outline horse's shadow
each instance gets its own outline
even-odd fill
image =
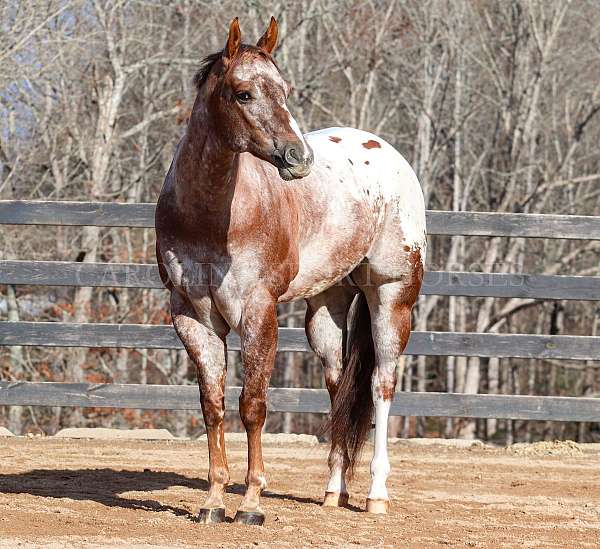
[[[0,474],[0,494],[28,494],[36,496],[54,498],[67,498],[84,501],[94,501],[110,507],[120,507],[129,509],[159,512],[167,512],[193,520],[196,514],[184,508],[160,503],[152,499],[130,499],[119,495],[128,492],[149,492],[167,489],[173,486],[181,486],[202,491],[208,491],[208,482],[203,479],[191,478],[178,473],[146,470],[142,471],[119,470],[105,468],[101,469],[52,470],[48,469],[38,469],[22,473],[8,474]],[[320,500],[308,497],[299,497],[288,494],[265,491],[262,497],[285,500],[290,500],[305,504],[320,505]],[[227,492],[242,495],[246,487],[238,482],[227,487]],[[199,493],[198,502],[203,498]]]

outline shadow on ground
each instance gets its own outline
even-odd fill
[[[83,501],[93,501],[112,507],[160,512],[168,512],[194,520],[195,515],[184,508],[162,504],[158,501],[150,499],[130,499],[119,496],[123,493],[133,491],[138,492],[163,490],[173,486],[181,486],[207,492],[209,483],[203,479],[191,478],[177,473],[146,470],[142,471],[117,470],[105,468],[101,469],[53,470],[40,469],[14,474],[0,474],[0,493],[9,494],[29,494],[35,496],[54,498],[67,498]],[[320,500],[307,497],[300,497],[289,494],[265,491],[263,497],[268,498],[294,501],[302,504],[320,505]],[[235,482],[227,488],[227,492],[242,495],[246,486]],[[358,507],[348,506],[350,510],[360,511]],[[204,495],[199,493],[198,502],[202,501]]]

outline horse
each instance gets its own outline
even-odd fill
[[[196,368],[209,451],[209,491],[196,520],[206,523],[225,521],[224,493],[230,479],[225,447],[224,424],[227,336],[232,329],[241,339],[244,380],[238,408],[247,435],[248,457],[245,493],[233,520],[247,524],[263,524],[266,516],[260,505],[260,494],[267,487],[260,438],[266,415],[267,390],[274,365],[278,339],[277,304],[304,299],[307,305],[305,327],[308,343],[322,362],[331,404],[331,445],[328,462],[330,472],[323,506],[348,506],[347,482],[375,418],[375,429],[370,488],[365,509],[372,513],[388,513],[389,499],[386,483],[390,470],[387,448],[388,418],[396,384],[396,368],[411,331],[411,311],[421,288],[426,247],[424,199],[419,181],[407,161],[389,143],[370,133],[350,128],[328,128],[303,135],[286,104],[291,87],[272,57],[279,29],[274,18],[255,46],[242,43],[238,18],[231,22],[224,50],[206,57],[194,79],[197,94],[186,130],[177,147],[157,204],[155,221],[158,268],[164,284],[169,289],[172,324]]]

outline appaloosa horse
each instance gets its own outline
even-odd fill
[[[265,422],[267,390],[275,358],[278,330],[275,304],[304,298],[307,302],[306,333],[311,346],[322,361],[332,405],[331,424],[330,478],[322,505],[341,506],[348,502],[346,482],[375,414],[375,445],[371,468],[372,482],[366,504],[367,512],[386,513],[388,506],[386,479],[390,470],[387,454],[387,421],[396,382],[396,366],[410,335],[411,310],[421,287],[426,242],[424,202],[420,185],[411,167],[394,148],[377,136],[351,128],[330,128],[303,135],[285,103],[291,90],[271,56],[277,41],[277,24],[274,18],[256,46],[242,44],[238,18],[232,22],[224,51],[208,56],[196,77],[197,95],[186,133],[179,144],[159,198],[156,214],[157,254],[162,279],[170,291],[173,324],[197,370],[201,402],[208,437],[210,489],[199,515],[200,522],[219,522],[225,519],[223,494],[230,479],[224,443],[224,390],[226,375],[226,336],[231,329],[240,335],[245,377],[240,400],[240,415],[248,435],[247,489],[234,520],[249,524],[262,524],[265,518],[258,499],[266,485],[261,446],[261,430]]]

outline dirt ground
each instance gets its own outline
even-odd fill
[[[326,481],[326,446],[296,444],[292,447],[269,444],[264,450],[270,489],[261,500],[268,517],[264,527],[253,527],[229,523],[206,526],[192,522],[206,489],[207,459],[206,442],[155,441],[94,441],[59,439],[0,438],[0,547],[183,547],[202,546],[234,547],[245,546],[294,547],[320,546],[471,547],[600,547],[600,454],[550,455],[483,448],[465,449],[392,445],[390,454],[392,471],[389,481],[391,500],[390,514],[379,518],[362,512],[369,478],[366,458],[351,486],[351,499],[348,509],[323,509],[320,502]],[[245,470],[245,446],[236,442],[228,447],[233,482],[226,499],[229,521],[240,501]]]

